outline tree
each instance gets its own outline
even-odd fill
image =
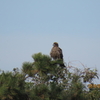
[[[92,70],[89,68],[85,68],[81,70],[81,69],[76,68],[73,66],[68,65],[68,66],[63,68],[58,65],[63,64],[63,61],[61,60],[55,60],[53,61],[50,56],[42,54],[43,53],[38,53],[36,54],[35,54],[31,57],[35,60],[32,63],[28,62],[23,63],[22,70],[25,74],[27,78],[31,77],[31,84],[33,84],[32,88],[31,89],[31,95],[33,94],[35,95],[34,98],[30,98],[33,99],[35,99],[36,96],[38,99],[39,100],[68,100],[82,100],[86,99],[87,100],[91,99],[90,92],[87,89],[86,83],[88,82],[91,83],[93,79],[98,78],[97,70]],[[36,94],[32,91],[38,91],[39,95]],[[92,96],[93,94],[93,93],[91,94]],[[44,92],[45,91],[47,92]]]
[[[38,53],[33,55],[32,56],[32,57],[34,61],[32,62],[25,62],[23,63],[21,71],[16,68],[11,72],[6,72],[2,71],[0,75],[0,99],[3,100],[98,100],[99,98],[99,90],[97,91],[94,89],[89,91],[89,88],[87,87],[87,83],[93,83],[93,79],[98,78],[98,75],[97,70],[92,69],[88,68],[80,69],[69,64],[65,67],[61,67],[60,64],[63,64],[63,61],[60,59],[56,60],[52,60],[52,59],[50,56],[42,54],[43,53]]]
[[[15,70],[12,72],[7,72],[1,71],[0,78],[0,100],[22,100],[20,99],[25,100],[27,100],[27,95],[25,91],[25,86],[24,88],[25,84],[25,80],[24,82],[25,78],[23,74],[22,76],[21,72],[20,74],[17,69],[13,69]]]

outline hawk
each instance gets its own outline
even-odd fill
[[[63,55],[62,50],[63,49],[59,48],[59,44],[56,42],[53,43],[53,48],[51,50],[50,54],[51,56],[54,60],[61,59],[63,60]],[[60,66],[66,66],[64,64],[60,64]]]

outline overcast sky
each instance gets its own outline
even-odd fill
[[[79,61],[86,66],[92,68],[97,68],[100,74],[100,0],[0,0],[0,69],[3,70],[8,71],[12,71],[12,69],[16,67],[21,68],[23,62],[27,61],[32,62],[33,60],[31,56],[36,53],[41,52],[45,54],[49,55],[53,42],[58,42],[60,47],[62,48],[64,57],[64,61],[65,61],[67,65],[69,61],[74,63],[76,67],[80,67]],[[100,81],[96,80],[96,83],[100,82]]]

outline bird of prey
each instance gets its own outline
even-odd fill
[[[62,50],[63,49],[59,48],[59,44],[56,42],[53,43],[53,48],[52,48],[50,53],[51,57],[55,60],[59,59],[63,60],[63,55]],[[61,64],[61,66],[66,66],[63,64]]]

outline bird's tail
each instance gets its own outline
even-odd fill
[[[64,68],[62,67],[67,67],[63,64],[65,63],[61,64],[60,65],[59,63],[60,67]]]

